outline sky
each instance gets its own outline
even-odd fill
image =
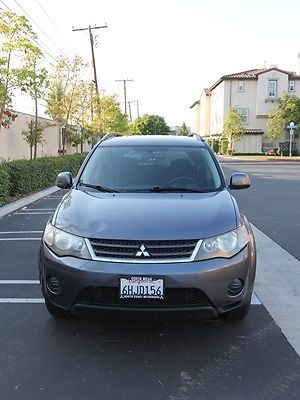
[[[0,6],[5,9],[4,4],[17,13],[24,14],[24,9],[30,17],[29,21],[37,33],[42,47],[47,49],[45,64],[54,63],[56,58],[61,54],[72,57],[77,53],[88,62],[92,61],[88,32],[72,32],[72,27],[77,28],[107,24],[108,28],[94,31],[98,43],[95,51],[99,87],[107,94],[117,94],[122,108],[124,108],[123,85],[115,80],[128,78],[135,80],[127,85],[128,100],[139,100],[141,114],[157,114],[163,116],[170,127],[184,123],[192,125],[193,111],[188,108],[194,101],[199,100],[203,87],[209,87],[223,75],[276,64],[280,68],[299,72],[298,52],[300,52],[300,2],[295,0],[256,0],[246,1],[238,0],[87,0],[2,0]],[[18,96],[15,107],[17,111],[32,112],[33,104],[28,98]],[[85,74],[88,79],[94,79],[91,64]],[[133,102],[132,109],[133,118],[136,118],[136,107]]]

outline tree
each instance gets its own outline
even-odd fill
[[[0,11],[0,33],[1,37],[0,54],[0,126],[8,127],[15,116],[11,111],[12,103],[13,91],[21,86],[24,80],[29,76],[32,71],[28,67],[26,62],[33,54],[37,55],[42,53],[34,43],[34,41],[37,37],[27,19],[23,16],[19,16],[14,13],[7,11]],[[15,57],[18,57],[17,67],[15,67]]]
[[[47,100],[47,113],[63,128],[65,133],[62,138],[62,152],[64,155],[65,149],[65,139],[68,135],[69,131],[73,130],[72,125],[74,121],[78,103],[78,99],[76,98],[77,86],[79,83],[82,70],[87,64],[80,57],[76,56],[72,60],[62,57],[58,60],[54,76],[51,77],[49,81],[49,90]]]
[[[76,129],[69,130],[68,141],[72,146],[77,147],[80,145],[80,152],[83,153],[83,146],[84,142],[90,138],[92,134],[92,126],[94,109],[97,102],[95,87],[94,83],[90,82],[80,81],[75,90],[74,96],[76,100],[76,104],[73,119],[76,125]]]
[[[268,128],[268,136],[270,139],[275,141],[280,139],[282,135],[286,132],[287,126],[293,121],[296,125],[300,125],[300,99],[294,95],[284,95],[279,101],[278,107],[276,107],[271,110],[267,124]]]
[[[139,118],[132,123],[129,128],[131,132],[132,133],[140,135],[152,135],[167,134],[171,130],[170,129],[166,124],[166,123],[163,117],[156,115],[151,115],[145,114],[145,115]]]
[[[92,141],[96,142],[96,139],[102,137],[104,133],[115,132],[119,132],[121,133],[127,131],[128,125],[127,116],[121,111],[120,106],[116,99],[116,96],[112,95],[106,95],[108,96],[101,97],[95,105],[96,111],[93,118],[92,127]]]
[[[233,148],[233,144],[239,140],[241,139],[245,132],[241,122],[241,117],[239,113],[236,109],[232,108],[230,108],[227,112],[223,128],[223,138],[227,138],[229,142],[230,149],[232,152]]]
[[[187,136],[190,134],[190,130],[186,125],[184,121],[182,125],[182,127],[181,125],[179,132],[180,130],[180,135]]]
[[[28,126],[28,130],[22,131],[25,137],[30,146],[30,154],[32,160],[32,147],[34,150],[33,158],[35,159],[37,156],[37,145],[42,142],[43,131],[47,125],[39,122],[38,119],[38,100],[43,99],[46,87],[47,71],[45,68],[37,66],[41,54],[32,52],[27,55],[25,65],[28,72],[26,76],[22,80],[20,76],[20,81],[22,84],[22,90],[29,94],[34,101],[35,116],[34,121],[34,127],[29,122]]]
[[[37,122],[33,120],[32,120],[28,122],[27,123],[27,129],[22,130],[22,135],[24,136],[24,140],[28,143],[30,150],[30,160],[34,159],[33,158],[33,148],[34,150],[34,157],[35,159],[37,155],[36,151],[37,145],[43,142],[43,132],[47,125],[40,122]]]

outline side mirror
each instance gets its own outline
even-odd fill
[[[238,189],[243,189],[250,188],[248,187],[252,184],[248,175],[244,173],[234,173],[230,178],[229,188],[231,189],[235,189],[240,190]]]
[[[57,186],[62,189],[68,189],[72,187],[73,181],[73,177],[71,173],[69,172],[62,172],[57,175],[56,183],[56,187]]]

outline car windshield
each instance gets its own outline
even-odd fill
[[[185,191],[198,192],[207,192],[216,191],[222,189],[222,181],[215,163],[210,153],[206,147],[194,146],[158,146],[144,145],[138,146],[99,146],[94,152],[89,160],[80,177],[79,185],[84,190],[96,190],[109,191],[132,192],[143,191],[162,192],[166,191],[175,192]]]

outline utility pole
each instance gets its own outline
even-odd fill
[[[123,79],[121,80],[116,80],[116,82],[123,82],[124,92],[124,97],[125,111],[125,115],[127,115],[127,101],[126,84],[128,82],[132,82],[135,80],[131,79]]]
[[[139,112],[139,102],[137,98],[136,100],[128,101],[129,115],[131,123],[132,121],[131,105],[131,103],[136,103],[137,111],[137,117],[138,119],[140,117]]]
[[[88,30],[89,32],[90,41],[92,57],[92,61],[94,74],[94,82],[97,95],[99,96],[99,90],[97,78],[96,64],[94,50],[94,39],[92,31],[94,29],[100,29],[107,28],[107,24],[106,24],[102,26],[96,26],[92,27],[89,25],[88,27],[84,28],[72,28],[72,31],[84,31]]]
[[[129,116],[130,123],[131,122],[132,122],[131,106],[131,103],[134,101],[128,101]]]

